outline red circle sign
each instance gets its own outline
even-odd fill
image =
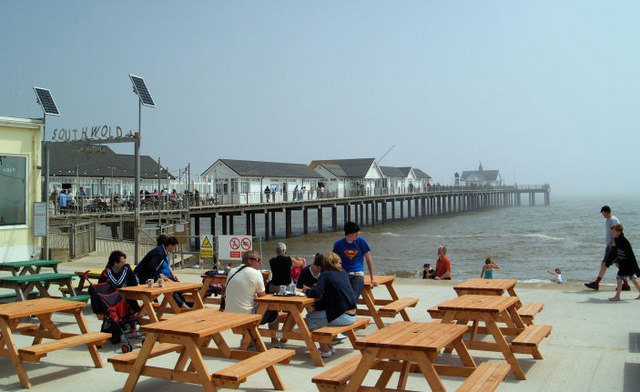
[[[237,238],[235,237],[230,240],[229,244],[231,248],[231,249],[235,250],[239,249],[240,245],[240,240]]]

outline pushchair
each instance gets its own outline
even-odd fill
[[[85,279],[89,282],[89,291],[93,313],[103,317],[101,332],[111,333],[111,344],[123,343],[121,349],[123,353],[131,352],[133,348],[129,338],[135,337],[137,320],[135,313],[130,307],[118,291],[113,289],[108,282],[92,284],[85,275]]]

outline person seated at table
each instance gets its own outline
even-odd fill
[[[173,252],[177,249],[178,241],[175,237],[162,234],[157,238],[157,246],[148,252],[136,267],[134,271],[140,282],[145,282],[150,279],[157,281],[161,279],[165,281],[173,281],[178,282],[179,280],[170,267],[169,254]],[[180,308],[190,309],[190,305],[186,304],[184,299],[180,293],[173,293],[173,297]]]
[[[318,310],[308,313],[306,317],[306,323],[311,331],[328,325],[333,326],[339,326],[350,325],[354,323],[356,318],[356,302],[352,287],[347,274],[342,268],[342,261],[339,255],[333,252],[330,252],[325,255],[322,265],[322,271],[315,287],[303,286],[303,291],[308,297],[315,298],[322,298],[325,310]],[[331,343],[320,343],[319,348],[321,357],[325,358],[330,356],[336,352]]]
[[[254,300],[256,297],[261,297],[266,295],[263,277],[260,270],[261,260],[260,254],[253,250],[245,252],[242,256],[242,264],[230,270],[227,276],[226,284],[225,303],[224,312],[251,314],[256,314],[257,306]],[[261,325],[266,324],[271,324],[278,320],[278,311],[266,311],[260,323]],[[274,337],[271,341],[272,346],[278,343],[278,339]]]
[[[137,286],[139,283],[138,278],[126,261],[126,254],[121,251],[117,250],[110,253],[105,269],[102,272],[98,280],[98,283],[103,283],[107,282],[114,290],[129,286]],[[126,300],[129,307],[137,313],[140,311],[140,306],[136,300]]]
[[[276,257],[270,259],[269,263],[271,271],[271,280],[268,285],[268,292],[272,294],[277,293],[281,285],[289,286],[292,282],[291,273],[293,267],[303,266],[304,262],[300,259],[286,255],[287,248],[285,243],[279,241],[275,248]],[[281,343],[276,339],[272,339],[272,347],[279,348],[283,347]],[[279,324],[277,320],[273,323],[269,325],[269,329],[277,330]]]

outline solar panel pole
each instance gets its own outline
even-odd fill
[[[135,184],[134,188],[135,194],[135,223],[134,240],[135,244],[134,255],[135,264],[137,265],[139,258],[139,243],[140,221],[140,149],[141,127],[141,112],[142,102],[139,98],[139,110],[138,133],[135,139]]]

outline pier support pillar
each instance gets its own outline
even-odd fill
[[[303,208],[302,212],[303,214],[303,232],[304,234],[308,234],[309,233],[308,226],[308,210],[307,208]]]
[[[337,231],[337,205],[336,207],[335,205],[331,207],[332,221],[332,227],[333,231]]]
[[[287,238],[291,237],[292,229],[292,222],[291,215],[292,210],[290,209],[285,209],[285,237]]]
[[[269,211],[266,211],[264,214],[264,221],[265,237],[265,241],[269,241],[270,239],[270,222]]]
[[[321,233],[323,232],[323,215],[322,213],[323,211],[321,206],[319,206],[317,210],[317,216],[318,232]]]

